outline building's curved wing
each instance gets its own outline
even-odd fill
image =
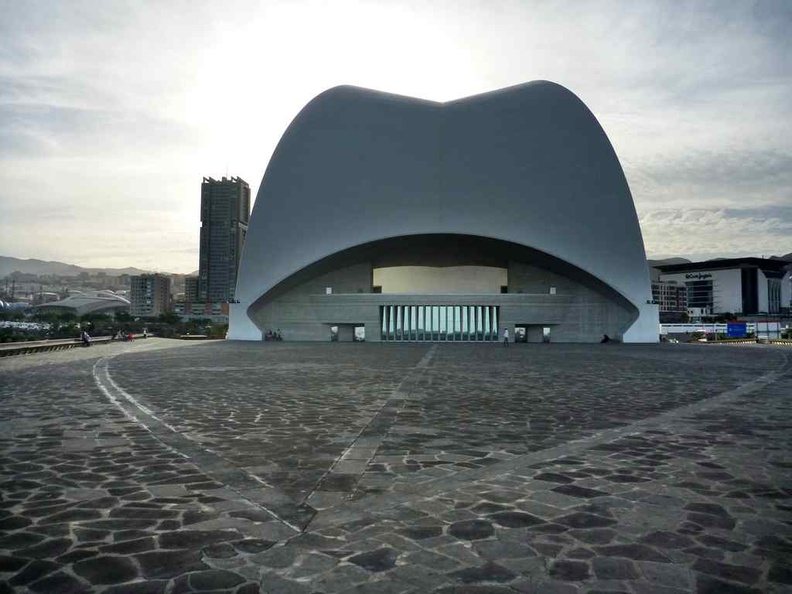
[[[250,321],[246,308],[287,278],[325,257],[365,243],[393,237],[426,234],[456,234],[486,237],[525,245],[570,263],[606,283],[638,309],[637,319],[623,337],[625,341],[657,341],[657,313],[652,304],[648,270],[641,233],[629,188],[612,146],[595,117],[575,95],[556,83],[538,81],[447,103],[437,103],[346,86],[333,88],[318,96],[303,109],[284,134],[268,166],[255,202],[241,263],[229,338],[261,339],[261,331]]]

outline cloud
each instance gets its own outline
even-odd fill
[[[674,232],[674,224],[689,230],[691,212],[713,213],[732,224],[748,250],[787,240],[750,208],[766,208],[782,226],[790,222],[789,211],[771,210],[790,203],[792,144],[792,4],[785,0],[736,1],[704,0],[669,2],[481,0],[340,0],[330,3],[317,0],[241,0],[222,5],[206,0],[107,2],[103,0],[27,1],[8,6],[0,25],[0,254],[98,262],[101,255],[84,228],[72,229],[74,221],[94,221],[98,229],[112,228],[122,216],[130,246],[101,240],[135,265],[151,260],[193,270],[175,255],[187,247],[168,244],[196,239],[200,179],[205,175],[240,175],[256,190],[270,156],[290,120],[316,94],[336,84],[353,84],[442,102],[535,79],[553,79],[577,93],[600,120],[625,168],[651,250],[680,256],[735,248],[723,237],[697,232],[691,236]],[[62,222],[41,235],[35,231],[41,212]],[[159,223],[161,241],[147,235]]]
[[[0,235],[20,252],[35,257],[48,253],[47,248],[53,250],[58,260],[85,266],[107,266],[124,267],[132,263],[145,269],[187,273],[197,268],[198,252],[198,225],[184,229],[176,218],[158,210],[146,211],[135,208],[111,213],[90,212],[68,209],[56,213],[43,213],[34,224],[22,227],[14,223],[21,218],[0,216]],[[137,224],[131,226],[127,223],[133,216]]]
[[[194,131],[176,122],[153,117],[143,112],[90,109],[41,104],[0,105],[0,118],[5,124],[0,131],[0,158],[4,157],[10,160],[33,159],[42,160],[55,157],[81,158],[92,157],[98,162],[110,159],[115,155],[124,154],[126,162],[151,160],[153,146],[159,151],[178,152],[199,136]]]
[[[681,254],[692,259],[707,259],[715,257],[730,257],[783,255],[792,251],[792,205],[737,209],[660,209],[647,212],[640,218],[647,254],[650,258],[662,258]]]
[[[745,208],[751,206],[781,206],[792,204],[792,154],[758,147],[745,149],[716,151],[701,151],[648,158],[641,162],[625,161],[624,166],[639,212],[657,207],[660,203],[665,206],[688,207],[695,205],[711,208]]]

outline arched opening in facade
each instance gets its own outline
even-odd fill
[[[549,254],[511,242],[477,236],[448,234],[430,234],[390,238],[362,244],[316,261],[281,282],[252,304],[247,313],[260,330],[279,329],[291,340],[354,340],[362,326],[366,341],[402,342],[407,341],[478,342],[497,341],[503,328],[508,328],[512,336],[518,327],[527,342],[543,342],[552,328],[554,342],[597,342],[603,334],[618,336],[633,322],[638,313],[626,298],[592,275]],[[388,281],[390,289],[383,291],[382,278]]]

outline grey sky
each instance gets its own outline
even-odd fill
[[[62,260],[89,266],[128,266],[187,272],[197,269],[199,192],[202,176],[239,175],[249,182],[255,195],[269,158],[286,126],[306,102],[329,86],[350,84],[435,100],[449,100],[536,79],[551,79],[571,89],[594,111],[615,146],[633,192],[649,257],[679,255],[694,258],[788,253],[792,247],[792,2],[697,1],[693,2],[410,1],[405,0],[213,2],[189,1],[0,1],[0,255]]]

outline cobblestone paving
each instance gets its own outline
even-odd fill
[[[0,362],[0,592],[401,592],[408,593],[593,592],[792,592],[792,420],[790,351],[781,348],[666,345],[661,346],[313,345],[220,343],[191,345],[151,339],[137,343],[10,358]]]
[[[161,418],[181,432],[216,451],[233,463],[300,500],[307,498],[320,481],[425,354],[427,347],[415,345],[392,351],[384,357],[381,349],[329,349],[286,344],[270,345],[228,343],[213,346],[209,357],[204,349],[178,349],[163,354],[153,361],[148,355],[130,356],[118,360],[112,367],[112,375],[134,398],[158,411]],[[140,381],[154,369],[158,378],[157,390]]]

